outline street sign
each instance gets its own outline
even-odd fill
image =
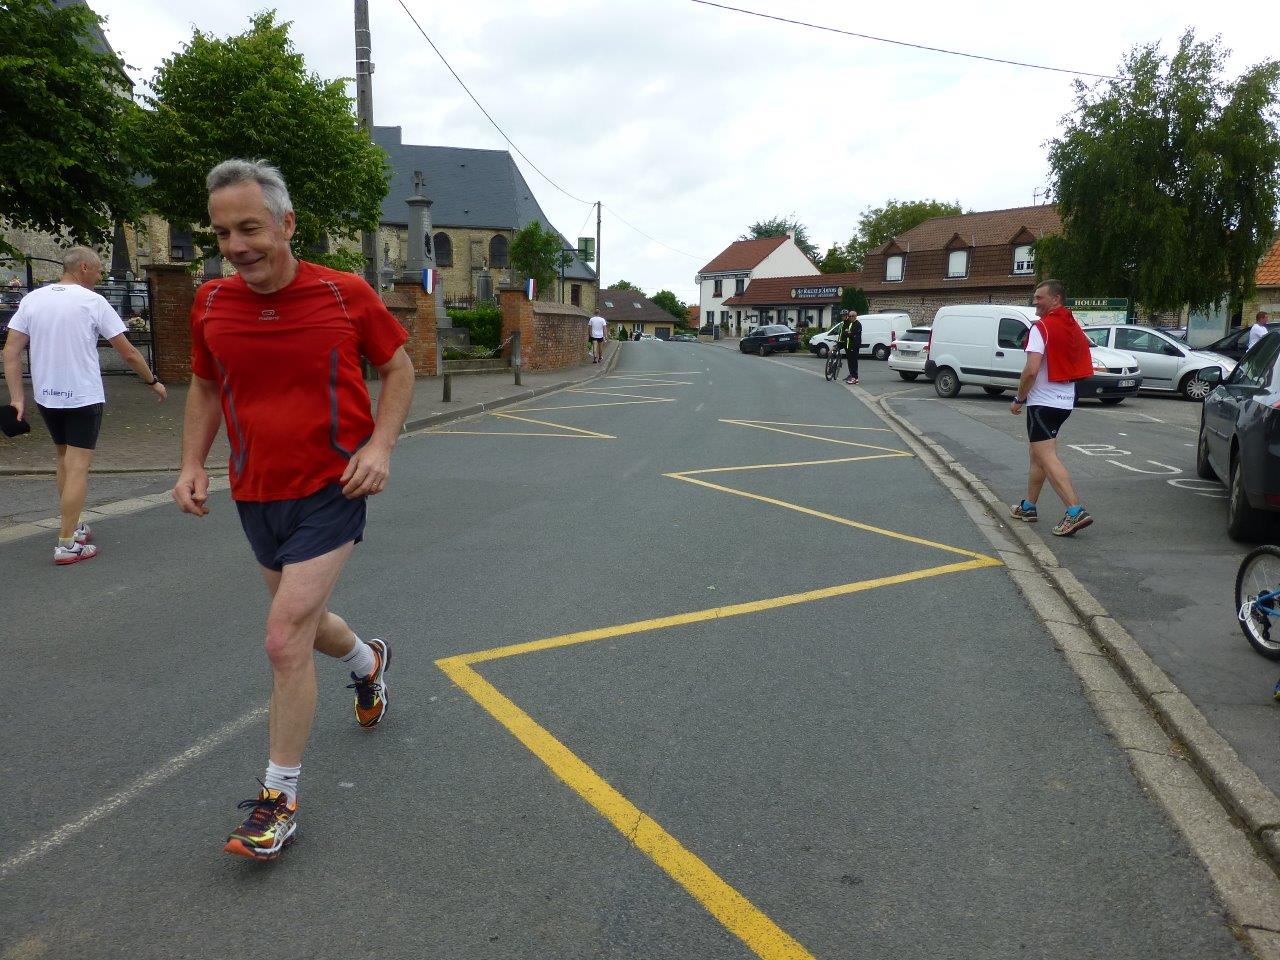
[[[1082,324],[1122,324],[1130,322],[1130,301],[1126,298],[1064,298],[1064,304]]]
[[[790,292],[792,299],[839,299],[844,289],[839,286],[821,286],[819,287],[793,288]]]
[[[594,263],[595,259],[595,238],[591,237],[578,237],[578,256],[581,261],[585,263]]]

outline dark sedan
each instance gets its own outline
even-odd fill
[[[1268,538],[1272,524],[1268,514],[1280,511],[1280,334],[1272,332],[1246,352],[1232,374],[1210,392],[1204,403],[1196,453],[1196,472],[1202,479],[1219,479],[1228,486],[1228,534],[1236,540],[1255,540]]]
[[[1202,348],[1203,351],[1217,353],[1238,361],[1242,358],[1249,346],[1249,327],[1242,327],[1232,331],[1222,338]]]
[[[758,327],[740,340],[740,350],[744,353],[758,352],[762,356],[767,356],[771,353],[783,350],[793,353],[797,351],[799,344],[799,336],[786,325],[766,325]]]

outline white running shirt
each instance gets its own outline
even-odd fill
[[[101,295],[75,284],[52,284],[32,291],[24,297],[9,324],[9,329],[26,334],[30,339],[29,355],[36,404],[50,408],[75,408],[105,402],[97,345],[99,335],[108,340],[126,331],[126,325]]]
[[[1042,355],[1042,361],[1032,388],[1027,397],[1027,406],[1037,405],[1070,410],[1074,408],[1075,390],[1073,383],[1058,383],[1048,380],[1048,363],[1045,357],[1045,343],[1038,326],[1033,326],[1030,331],[1025,351]]]
[[[590,336],[594,338],[602,338],[605,336],[607,321],[602,317],[597,314],[592,316],[589,321]]]
[[[1247,348],[1251,348],[1269,332],[1267,324],[1255,323],[1250,328],[1247,340]]]

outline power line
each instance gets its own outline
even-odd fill
[[[706,0],[691,0],[691,2],[723,10],[837,34],[925,51],[1015,66],[1100,79],[1117,80],[1123,79],[1116,76],[993,57],[869,35],[839,28],[773,15]]]
[[[594,203],[577,197],[566,190],[548,176],[521,151],[478,100],[431,39],[402,0],[396,0],[442,62],[467,94],[508,144],[511,149],[529,164],[529,166],[551,185],[566,196],[580,203],[588,205]]]
[[[709,262],[710,258],[696,256],[669,245],[664,242],[653,237],[629,222],[610,206],[604,207],[609,210],[611,215],[616,218],[635,232],[655,243],[660,245],[671,251],[696,261]]]

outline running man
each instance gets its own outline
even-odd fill
[[[1092,364],[1089,343],[1076,319],[1063,305],[1064,287],[1058,280],[1046,280],[1036,288],[1033,300],[1038,320],[1029,331],[1024,368],[1010,410],[1016,416],[1025,405],[1029,446],[1029,477],[1026,497],[1010,508],[1012,516],[1031,523],[1038,520],[1037,500],[1046,478],[1067,508],[1063,518],[1051,531],[1057,536],[1068,536],[1092,524],[1093,520],[1080,503],[1068,472],[1056,453],[1056,437],[1074,408],[1075,396],[1074,381],[1092,375]]]
[[[25,420],[26,411],[21,358],[22,350],[30,344],[31,372],[36,405],[57,449],[56,480],[60,503],[61,524],[54,552],[55,565],[68,565],[95,557],[98,548],[89,543],[93,531],[80,517],[87,495],[88,475],[100,429],[105,399],[97,346],[99,336],[107,340],[138,376],[150,386],[159,403],[164,401],[167,390],[150,369],[140,352],[127,340],[127,326],[95,288],[104,274],[100,256],[90,248],[76,245],[64,255],[62,277],[57,283],[38,288],[23,298],[9,324],[3,362],[10,400],[18,420]]]
[[[590,339],[593,352],[593,363],[598,363],[602,361],[604,339],[607,334],[607,321],[596,312],[588,321]]]
[[[392,450],[407,414],[414,384],[414,368],[402,347],[408,335],[362,278],[297,260],[289,247],[297,222],[281,172],[263,162],[230,159],[213,168],[207,178],[209,216],[222,256],[235,265],[237,276],[209,281],[198,290],[192,313],[192,381],[185,415],[181,472],[172,494],[183,511],[200,517],[209,513],[205,460],[224,417],[230,446],[231,494],[272,599],[266,625],[266,650],[274,676],[269,719],[269,757],[259,796],[243,802],[250,815],[227,839],[225,852],[258,860],[274,860],[292,840],[297,826],[297,792],[303,751],[309,736],[316,701],[315,651],[339,660],[354,682],[356,722],[370,728],[382,720],[389,701],[385,678],[392,652],[384,639],[362,640],[326,605],[347,560],[364,533],[367,498],[386,488]],[[376,367],[383,382],[375,421],[361,369],[362,356]]]

